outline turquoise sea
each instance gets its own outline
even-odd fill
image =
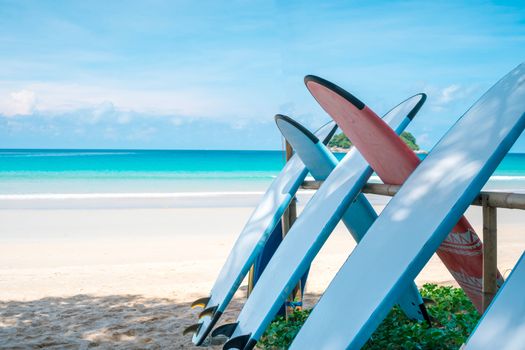
[[[280,151],[214,151],[192,150],[5,150],[0,150],[0,196],[5,199],[18,195],[29,195],[33,194],[53,196],[67,194],[128,194],[132,193],[153,194],[187,192],[259,192],[264,190],[278,173],[284,164],[284,153]],[[487,185],[488,189],[525,191],[525,154],[507,154]],[[341,159],[345,154],[337,154]]]

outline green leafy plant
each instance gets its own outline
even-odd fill
[[[329,144],[330,147],[337,147],[341,148],[346,149],[350,148],[352,144],[344,133],[341,133],[334,135]],[[415,137],[409,132],[405,131],[400,136],[403,141],[408,145],[410,149],[415,150],[419,150],[420,148],[417,142]]]
[[[287,321],[283,316],[277,317],[268,328],[258,343],[258,348],[263,349],[287,349],[295,336],[308,317],[311,311],[310,309],[304,309],[300,310],[295,310],[293,314],[289,316]]]
[[[396,305],[377,329],[363,348],[367,350],[392,349],[433,349],[442,350],[457,349],[464,343],[479,319],[479,315],[471,302],[465,294],[462,289],[431,284],[425,284],[420,290],[423,297],[434,301],[426,306],[432,321],[432,328],[424,321],[410,321]],[[266,350],[287,349],[293,339],[308,316],[311,310],[294,311],[287,322],[283,317],[277,318],[268,328],[258,344],[258,348]]]

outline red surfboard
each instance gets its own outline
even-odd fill
[[[371,166],[385,184],[402,185],[421,161],[413,151],[372,110],[343,89],[334,84],[316,76],[305,76],[305,83],[308,89],[321,106],[335,121]],[[437,250],[437,254],[455,279],[465,292],[480,313],[482,312],[482,276],[483,256],[482,243],[467,219],[463,216]],[[503,284],[503,278],[498,271],[498,285]],[[377,137],[378,132],[382,133],[381,137]],[[364,112],[368,118],[362,118]],[[434,176],[442,176],[441,173]]]

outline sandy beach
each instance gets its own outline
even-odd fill
[[[247,200],[245,205],[199,205],[167,207],[115,207],[85,208],[80,204],[50,205],[50,209],[9,209],[4,205],[0,211],[0,349],[48,348],[53,349],[119,348],[126,349],[192,349],[190,339],[181,335],[182,330],[195,321],[198,310],[189,310],[189,304],[196,298],[207,295],[229,250],[252,210],[255,200]],[[312,306],[355,245],[343,226],[339,225],[313,264],[307,288],[307,304]],[[505,277],[525,248],[524,225],[525,211],[499,210],[499,267]],[[452,277],[435,256],[423,270],[417,279],[418,285],[428,282],[443,284],[454,284]],[[242,305],[246,290],[244,284],[222,322],[231,322]],[[477,231],[481,233],[481,207],[472,207],[467,214]]]
[[[235,337],[249,335],[248,344],[261,340],[264,327],[303,271],[309,267],[302,306],[311,311],[325,294],[327,302],[317,309],[304,339],[293,346],[304,350],[356,348],[372,338],[373,347],[457,348],[476,319],[455,289],[445,297],[453,303],[440,302],[438,292],[422,293],[437,302],[426,313],[410,283],[460,286],[435,253],[415,276],[470,199],[484,203],[486,241],[493,238],[494,211],[487,207],[506,206],[524,209],[497,209],[497,266],[506,279],[525,250],[525,36],[525,1],[216,1],[84,1],[0,0],[0,301],[0,350],[133,350],[222,349],[226,336],[203,340],[206,347],[196,347],[183,331],[199,322],[199,315],[222,314],[210,330],[238,320],[248,297],[248,275],[234,294],[231,288],[257,259],[275,213],[294,195],[299,216],[306,210],[310,219],[297,226],[268,269],[234,331]],[[456,233],[439,252],[472,299],[479,297],[481,266],[471,266],[481,247],[462,219]],[[502,340],[515,341],[512,332],[525,332],[525,324],[514,320],[525,311],[512,304],[513,314],[485,319],[491,330],[478,332],[484,341],[492,337],[503,350]],[[485,310],[499,276],[494,270],[494,244],[487,244],[485,291],[474,307]],[[401,194],[366,238],[373,212],[357,193],[360,189],[379,215],[391,199],[376,193]],[[394,301],[401,303],[406,314],[431,321],[405,324],[386,315]],[[483,241],[482,206],[468,208],[466,216]],[[208,297],[226,262],[207,312],[190,306],[195,300]],[[344,223],[334,224],[340,213],[363,244],[359,248]],[[385,337],[369,336],[384,315]],[[276,340],[288,342],[289,323],[276,331]],[[244,233],[243,228],[260,202],[260,207]],[[355,203],[355,211],[344,217],[343,209]],[[339,270],[341,278],[326,292]],[[244,235],[227,261],[241,231]],[[285,216],[278,225],[294,222]],[[501,192],[495,197],[481,192]]]

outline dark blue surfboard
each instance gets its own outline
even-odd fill
[[[264,194],[245,225],[220,271],[209,295],[194,301],[192,307],[201,307],[205,309],[200,313],[198,322],[184,330],[183,334],[193,333],[192,340],[194,344],[201,345],[228,305],[255,261],[262,251],[268,238],[280,222],[281,217],[308,173],[308,170],[298,156],[292,156]],[[319,144],[328,143],[337,128],[334,121],[326,124],[315,132],[315,137],[320,140]]]

